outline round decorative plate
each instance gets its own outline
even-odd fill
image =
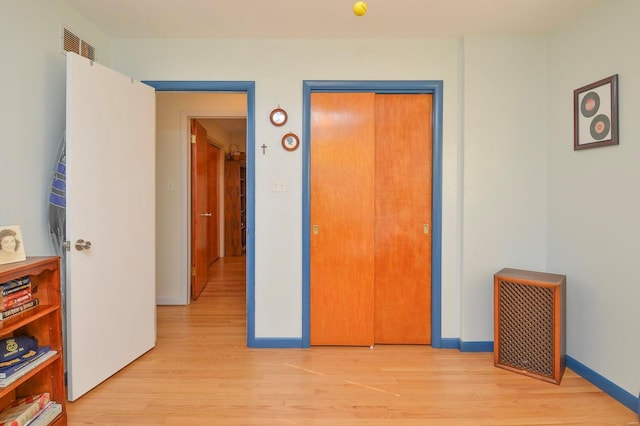
[[[299,146],[300,142],[299,138],[296,134],[292,133],[286,133],[282,138],[282,145],[285,150],[290,151],[295,151]]]
[[[272,111],[270,115],[270,119],[271,123],[275,126],[282,126],[287,122],[288,116],[285,110],[279,107]]]

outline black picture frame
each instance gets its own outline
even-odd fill
[[[618,76],[617,74],[574,90],[574,150],[579,150],[619,144],[618,131]]]

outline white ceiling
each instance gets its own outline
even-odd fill
[[[453,38],[464,36],[542,34],[551,31],[602,0],[367,0],[368,11],[364,17],[356,17],[352,11],[354,0],[224,0],[64,0],[72,7],[103,31],[110,38],[295,38],[299,39],[340,38]]]

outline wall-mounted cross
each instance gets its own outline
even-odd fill
[[[263,155],[267,154],[266,153],[266,148],[267,148],[266,144],[263,144],[261,147],[263,151]]]

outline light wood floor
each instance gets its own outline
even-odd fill
[[[492,353],[462,353],[457,350],[433,349],[427,346],[377,346],[373,349],[357,347],[314,347],[310,349],[250,349],[246,347],[245,320],[244,258],[227,258],[216,263],[210,272],[210,281],[199,300],[189,306],[158,306],[158,340],[155,348],[78,400],[68,404],[70,425],[307,425],[627,425],[639,423],[635,414],[568,369],[559,386],[495,368]],[[114,342],[114,347],[126,342]]]

